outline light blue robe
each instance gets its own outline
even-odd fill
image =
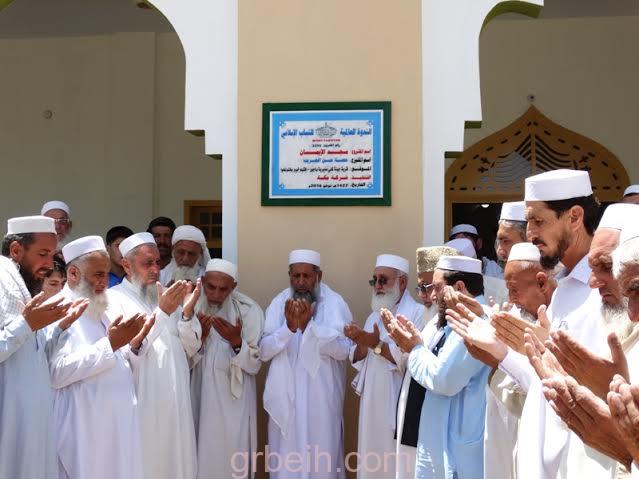
[[[472,357],[467,350],[461,337],[454,333],[449,326],[445,326],[447,338],[437,357],[424,345],[417,346],[410,353],[407,367],[412,377],[427,390],[421,413],[415,473],[415,479],[483,479],[483,443],[486,405],[486,386],[490,368]],[[483,296],[475,298],[483,304]]]

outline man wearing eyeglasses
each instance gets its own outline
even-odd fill
[[[68,205],[61,201],[53,200],[55,201],[49,201],[44,204],[41,210],[41,215],[51,218],[55,221],[55,227],[58,238],[58,247],[61,249],[69,235],[72,228],[72,223],[70,215],[70,209]]]
[[[414,300],[408,290],[409,260],[390,254],[378,255],[372,279],[368,283],[372,287],[371,304],[372,312],[367,319],[363,329],[354,322],[344,328],[345,334],[355,343],[350,352],[350,360],[358,373],[352,384],[360,398],[358,445],[359,456],[361,463],[357,465],[358,479],[378,479],[395,477],[396,462],[401,469],[413,468],[413,464],[407,464],[404,458],[395,458],[395,411],[406,362],[408,355],[403,353],[389,337],[381,322],[380,311],[384,307],[398,314],[403,314],[420,327],[424,316],[424,306]],[[374,454],[381,458],[389,457],[389,461],[380,461],[379,467],[369,467],[367,463],[374,466],[377,461],[363,461],[364,456]]]

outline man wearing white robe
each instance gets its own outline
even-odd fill
[[[188,291],[187,281],[177,281],[165,291],[158,285],[160,257],[156,243],[150,233],[137,233],[127,238],[120,245],[126,277],[121,284],[109,289],[109,306],[107,313],[112,319],[121,315],[128,317],[138,313],[155,314],[155,323],[143,343],[132,342],[131,360],[139,406],[144,462],[144,477],[148,479],[194,479],[196,475],[196,443],[190,395],[190,371],[188,359],[201,348],[201,330],[199,322],[191,316],[182,314],[181,305]],[[192,311],[199,294],[200,283],[186,299],[185,308]]]
[[[41,293],[31,299],[39,290],[46,274],[53,266],[53,258],[57,248],[57,240],[54,219],[37,216],[9,219],[7,233],[2,242],[2,255],[0,259],[0,478],[41,479],[53,479],[58,475],[52,412],[53,398],[49,380],[47,349],[54,346],[63,328],[67,328],[82,311],[78,310],[74,319],[71,315],[71,307],[58,301],[42,304],[45,296]],[[63,318],[54,330],[49,345],[43,328]]]
[[[587,346],[600,352],[606,346],[606,335],[601,316],[601,298],[598,292],[591,289],[588,283],[591,273],[587,256],[598,217],[598,208],[593,196],[588,172],[571,170],[555,170],[527,178],[525,184],[526,215],[528,220],[528,237],[540,249],[542,266],[552,269],[560,260],[565,269],[558,277],[559,281],[547,313],[553,328],[567,329],[573,337]],[[520,424],[518,450],[527,452],[518,456],[518,476],[522,479],[549,479],[574,477],[599,479],[613,476],[615,467],[614,461],[585,445],[575,434],[571,432],[554,412],[543,396],[541,383],[535,375],[531,380]],[[500,366],[513,377],[517,377],[516,353],[510,351]]]
[[[409,268],[409,262],[404,258],[389,254],[382,254],[377,257],[375,268],[373,272],[371,306],[372,312],[367,319],[363,329],[354,323],[345,327],[345,335],[355,343],[350,352],[350,360],[358,373],[352,384],[356,392],[360,396],[358,442],[358,451],[360,462],[357,468],[357,477],[361,479],[378,479],[395,477],[396,467],[405,470],[414,470],[414,465],[409,463],[410,455],[395,458],[396,408],[408,354],[403,353],[389,337],[381,321],[380,310],[385,308],[396,314],[402,314],[414,323],[420,330],[423,326],[424,307],[414,300],[407,289]],[[375,454],[382,459],[379,463],[364,460],[367,454]]]
[[[60,479],[144,477],[137,401],[132,373],[128,360],[128,343],[136,337],[140,342],[150,327],[151,319],[144,330],[145,316],[140,314],[124,320],[120,318],[112,324],[105,313],[108,302],[106,292],[110,267],[110,260],[102,238],[98,236],[87,236],[68,243],[62,251],[67,267],[67,284],[59,296],[70,302],[86,296],[91,304],[81,317],[60,336],[61,347],[56,348],[50,360],[51,383],[55,391],[54,414]]]
[[[343,439],[343,407],[346,365],[351,343],[343,334],[344,327],[353,321],[350,311],[343,298],[322,282],[319,253],[311,250],[294,250],[289,257],[289,275],[290,287],[278,294],[267,308],[264,334],[260,342],[260,355],[263,361],[271,361],[264,392],[264,406],[269,416],[268,427],[268,454],[266,458],[271,479],[301,478],[306,479],[345,478]]]
[[[210,255],[207,246],[205,237],[200,229],[191,225],[184,225],[176,228],[172,236],[171,262],[161,270],[160,277],[160,281],[163,286],[168,286],[175,281],[182,280],[187,280],[194,284],[198,278],[201,278],[210,259]]]
[[[238,271],[236,264],[220,259],[209,260],[202,282],[203,293],[197,303],[195,313],[202,325],[202,349],[193,357],[194,366],[191,378],[191,394],[198,451],[198,479],[235,478],[253,478],[255,470],[254,455],[257,449],[256,376],[261,366],[258,343],[262,334],[264,323],[264,314],[257,303],[237,290]]]
[[[409,372],[405,371],[397,403],[396,422],[396,457],[401,459],[400,466],[405,463],[411,466],[407,468],[397,467],[396,479],[414,479],[414,474],[420,414],[425,392],[424,388],[413,380]],[[437,326],[438,308],[433,293],[433,277],[435,268],[440,256],[448,255],[453,256],[458,254],[457,250],[443,246],[438,247],[424,247],[416,249],[416,266],[418,278],[418,284],[416,290],[425,307],[423,319],[422,338],[425,344],[429,345],[438,330]],[[403,428],[406,421],[407,427]]]

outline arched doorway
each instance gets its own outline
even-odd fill
[[[565,168],[589,171],[595,196],[603,203],[618,202],[629,183],[629,177],[624,167],[614,154],[598,143],[551,121],[532,105],[522,116],[503,129],[487,137],[466,149],[447,170],[445,182],[446,194],[446,229],[450,228],[452,224],[467,222],[477,225],[487,240],[486,244],[492,244],[501,202],[523,200],[524,192],[524,179],[529,175],[556,169]]]

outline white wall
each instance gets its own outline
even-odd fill
[[[527,94],[536,94],[536,106],[549,118],[567,128],[594,139],[612,151],[624,164],[632,182],[639,182],[639,165],[636,140],[639,129],[639,57],[635,48],[639,43],[639,17],[544,20],[507,20],[490,22],[481,36],[480,47],[481,86],[483,110],[483,129],[466,131],[465,147],[504,127],[526,111],[529,105],[526,99]]]
[[[221,164],[204,155],[204,140],[184,131],[184,56],[175,34],[126,33],[113,35],[86,37],[0,40],[0,159],[2,166],[0,177],[0,226],[11,216],[38,213],[41,205],[46,199],[61,199],[70,204],[75,222],[74,236],[92,233],[103,234],[113,224],[125,224],[137,230],[143,229],[151,217],[160,214],[170,216],[178,223],[183,222],[183,199],[221,199]],[[52,119],[44,119],[42,112],[48,109],[53,111]]]

